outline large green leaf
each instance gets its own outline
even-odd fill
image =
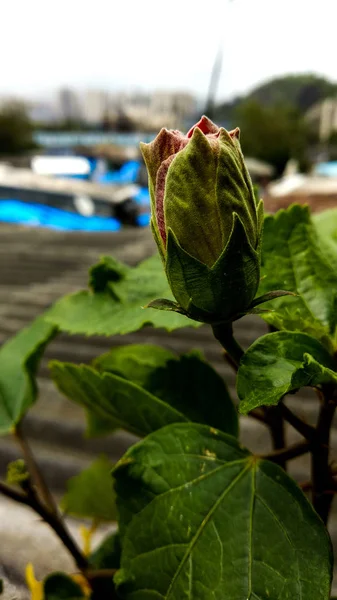
[[[85,596],[82,590],[79,585],[68,576],[63,573],[54,573],[46,578],[44,582],[44,600],[85,600]]]
[[[77,366],[70,363],[61,363],[54,360],[51,364],[51,375],[59,390],[70,399],[80,404],[102,419],[108,419],[114,422],[114,426],[131,432],[141,437],[169,423],[189,420],[183,414],[133,383],[113,374],[107,373],[100,374],[91,367],[84,365]]]
[[[113,489],[111,478],[112,463],[107,457],[101,456],[86,469],[82,471],[79,475],[72,477],[67,483],[67,491],[61,502],[62,509],[68,514],[74,515],[78,517],[88,517],[96,521],[116,521],[115,495]]]
[[[237,435],[238,429],[238,418],[222,378],[195,353],[185,355],[179,358],[168,351],[154,346],[141,346],[137,345],[114,349],[96,360],[95,365],[101,372],[84,365],[77,366],[72,364],[54,361],[50,364],[52,377],[61,392],[69,398],[85,407],[89,413],[90,432],[98,434],[117,428],[125,429],[142,437],[170,423],[193,421],[205,423],[222,428],[226,432]]]
[[[254,458],[230,436],[208,427],[195,424],[174,424],[153,434],[129,450],[114,470],[118,502],[123,533],[121,568],[115,579],[121,597],[130,600],[207,600],[211,598],[215,600],[328,600],[332,575],[332,557],[330,540],[325,527],[300,489],[276,464]]]
[[[312,220],[320,240],[320,244],[324,246],[324,251],[330,253],[334,262],[334,268],[337,269],[337,209],[335,208],[330,210],[326,210],[312,215]]]
[[[335,261],[331,260],[330,253],[324,250],[311,219],[308,207],[298,205],[294,205],[286,210],[280,210],[276,215],[266,217],[264,228],[262,261],[261,270],[262,278],[258,294],[266,293],[274,289],[282,289],[296,293],[297,297],[286,296],[277,298],[262,308],[270,307],[271,311],[261,315],[267,322],[279,329],[302,331],[322,340],[325,345],[329,345],[328,336],[334,336],[336,327],[337,271]]]
[[[114,348],[109,352],[97,358],[94,362],[95,367],[102,372],[107,371],[128,379],[183,413],[192,421],[216,426],[225,432],[235,436],[238,434],[238,415],[230,397],[224,381],[209,364],[204,361],[200,353],[195,351],[179,357],[166,349],[152,345],[129,345],[121,347]]]
[[[100,263],[92,268],[89,282],[91,287],[91,291],[82,291],[66,296],[57,302],[46,314],[46,318],[63,330],[72,333],[82,333],[88,335],[109,335],[124,334],[135,331],[146,325],[165,328],[169,331],[179,328],[189,326],[197,327],[201,324],[175,312],[160,311],[150,308],[144,308],[150,301],[162,296],[173,300],[159,255],[156,255],[144,261],[134,268],[128,267],[108,257],[103,257]]]
[[[244,414],[259,406],[276,405],[286,393],[294,391],[305,386],[311,386],[315,387],[325,383],[337,384],[337,374],[332,357],[318,340],[306,334],[294,332],[281,331],[262,336],[251,345],[241,360],[237,378],[237,390],[240,401],[239,410]]]
[[[45,347],[56,333],[56,328],[42,318],[38,318],[29,326],[21,331],[2,346],[0,350],[0,434],[6,434],[12,431],[22,418],[31,405],[37,400],[37,388],[35,377],[39,362]]]

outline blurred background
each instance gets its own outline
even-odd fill
[[[103,253],[133,265],[155,251],[149,225],[149,202],[146,173],[139,152],[139,141],[151,141],[162,127],[187,130],[205,113],[225,128],[241,127],[241,143],[249,171],[263,198],[267,210],[272,212],[295,201],[309,203],[315,212],[337,205],[337,121],[336,0],[206,0],[171,0],[167,3],[150,0],[97,0],[88,3],[81,0],[13,0],[1,4],[0,153],[0,344],[7,340],[60,297],[87,287],[88,269]],[[129,343],[155,343],[180,353],[197,347],[228,382],[230,393],[235,397],[235,376],[225,362],[208,327],[181,329],[171,333],[148,327],[132,334],[110,338],[60,334],[47,348],[38,376],[40,399],[24,422],[25,431],[52,491],[60,498],[68,478],[86,468],[101,451],[116,461],[135,438],[122,432],[102,439],[84,440],[85,419],[82,409],[60,395],[49,378],[48,362],[51,358],[86,363],[113,346]],[[23,574],[28,560],[33,561],[38,579],[53,570],[73,569],[70,559],[51,533],[25,509],[0,497],[1,546],[0,551],[0,577],[5,578],[5,600],[28,598]],[[268,431],[257,420],[241,417],[242,440],[253,450],[263,452],[271,448]],[[261,319],[250,316],[236,323],[238,341],[246,348],[268,329]],[[317,401],[307,391],[290,398],[288,404],[313,424],[317,416]],[[3,477],[8,463],[19,455],[12,438],[0,437],[0,473]],[[291,473],[299,482],[308,480],[308,465],[302,457],[292,462]],[[337,548],[337,511],[333,512],[330,529]],[[78,522],[69,518],[69,526],[76,536]],[[331,439],[337,452],[337,426]],[[289,442],[296,441],[292,430],[285,433]]]
[[[13,0],[2,7],[3,30],[0,41],[3,63],[0,91],[0,220],[64,229],[117,230],[126,225],[145,226],[149,223],[149,202],[146,173],[139,154],[139,140],[151,141],[161,127],[187,130],[204,113],[226,128],[240,126],[247,165],[270,210],[305,196],[316,209],[335,202],[337,194],[337,95],[335,37],[335,0],[323,0],[309,4],[303,0],[210,0],[206,3],[174,0],[162,6],[151,0],[136,1],[96,0],[93,5],[75,0],[44,3],[40,0]]]

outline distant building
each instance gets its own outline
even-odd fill
[[[81,97],[81,104],[83,119],[86,123],[90,124],[95,125],[101,124],[109,112],[109,96],[107,92],[100,90],[89,89],[84,92]]]
[[[73,90],[69,88],[64,88],[60,90],[56,100],[56,111],[58,118],[62,121],[80,121],[83,117],[82,112],[80,106],[80,102],[78,94]]]

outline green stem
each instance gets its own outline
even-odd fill
[[[219,341],[222,346],[231,359],[232,362],[238,367],[244,352],[240,345],[238,344],[233,335],[233,330],[232,323],[225,323],[227,324],[214,325],[212,327],[215,338]]]

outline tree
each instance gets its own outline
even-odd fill
[[[303,164],[306,159],[307,131],[305,123],[297,111],[285,105],[276,105],[269,107],[263,107],[257,100],[245,100],[235,109],[235,123],[240,126],[242,134],[242,147],[245,154],[268,162],[275,167],[277,174],[281,174],[288,160],[293,157]]]
[[[23,104],[19,103],[6,103],[0,111],[0,154],[4,155],[19,154],[27,151],[33,149],[36,145],[33,139],[33,133],[34,129]]]

